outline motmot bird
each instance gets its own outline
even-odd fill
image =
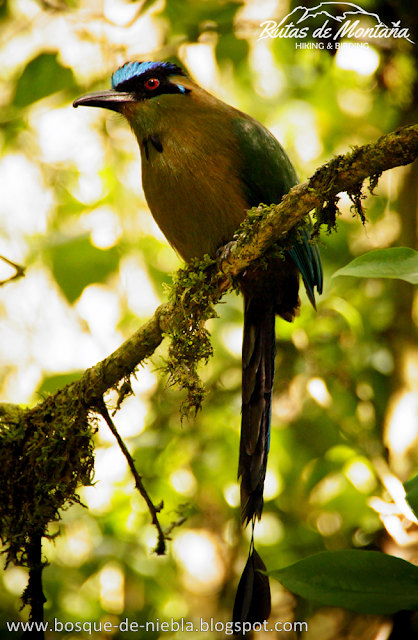
[[[105,108],[123,114],[137,139],[141,153],[142,181],[145,196],[153,217],[171,245],[186,262],[207,255],[215,258],[219,249],[230,241],[246,216],[247,210],[262,203],[269,205],[280,202],[282,198],[299,179],[283,147],[265,127],[253,118],[218,99],[199,86],[178,66],[170,62],[135,62],[124,63],[112,76],[111,89],[85,95],[74,102],[75,108],[81,105]],[[242,520],[245,525],[261,516],[263,505],[263,492],[270,438],[271,406],[275,365],[275,314],[291,322],[299,310],[299,274],[301,274],[310,300],[315,307],[314,290],[322,292],[322,270],[318,247],[309,243],[310,223],[303,228],[300,238],[284,255],[268,259],[268,265],[250,267],[239,277],[244,299],[244,326],[242,356],[242,420],[238,472],[241,482],[241,500]]]

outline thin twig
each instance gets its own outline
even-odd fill
[[[153,503],[142,482],[142,478],[136,469],[134,461],[125,444],[118,432],[110,416],[103,399],[95,408],[105,420],[111,431],[115,437],[123,453],[126,458],[131,471],[135,479],[135,483],[136,487],[145,501],[147,505],[152,518],[152,523],[156,526],[158,533],[158,542],[154,552],[158,555],[164,555],[166,550],[166,536],[159,522],[157,515],[163,508],[163,501],[157,507]]]
[[[16,273],[8,279],[0,281],[0,287],[7,283],[19,278],[24,277],[25,275],[25,271],[26,267],[17,264],[5,257],[0,255],[0,260],[2,260],[10,266],[14,268],[16,271]]]

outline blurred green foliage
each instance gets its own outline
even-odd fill
[[[15,346],[15,361],[2,342],[6,363],[1,374],[2,401],[37,402],[38,396],[77,376],[83,365],[45,364],[41,352],[86,350],[97,361],[112,351],[151,314],[145,298],[165,299],[162,285],[180,263],[153,226],[139,187],[139,152],[126,124],[111,115],[70,111],[69,102],[94,86],[109,86],[110,73],[125,59],[149,57],[136,53],[153,20],[159,30],[149,56],[187,58],[184,47],[198,42],[211,48],[223,96],[270,127],[287,148],[302,180],[335,154],[372,140],[400,125],[416,121],[416,48],[402,42],[386,48],[374,44],[380,60],[375,70],[367,75],[337,65],[335,52],[295,49],[293,41],[274,39],[265,50],[256,48],[262,18],[251,19],[242,2],[168,0],[164,8],[131,3],[137,13],[121,27],[113,15],[100,16],[88,2],[77,7],[9,1],[0,4],[3,114],[0,119],[0,172],[22,154],[36,167],[38,185],[52,196],[44,218],[30,209],[31,222],[22,219],[21,232],[10,226],[18,210],[3,198],[0,220],[1,252],[28,264],[27,279],[41,271],[79,332],[74,343],[63,332],[57,344],[46,330],[44,348],[31,345],[47,301],[41,300],[38,312],[28,311],[27,326],[18,324],[24,353]],[[337,235],[321,238],[326,286],[315,313],[302,291],[302,313],[292,326],[277,320],[277,364],[267,499],[256,546],[268,569],[281,568],[318,551],[355,548],[382,549],[413,559],[417,546],[399,547],[369,503],[371,495],[392,501],[382,482],[382,463],[404,481],[417,472],[418,452],[415,440],[398,449],[388,429],[393,404],[400,393],[418,393],[416,378],[404,362],[416,362],[416,309],[412,284],[375,279],[329,278],[358,254],[395,244],[416,248],[416,168],[406,168],[382,177],[376,196],[367,198],[367,230],[351,214],[343,197]],[[240,419],[240,378],[239,333],[242,322],[241,300],[231,293],[217,309],[220,317],[209,322],[215,355],[201,373],[208,393],[202,411],[193,422],[180,422],[179,409],[183,396],[158,375],[148,385],[168,346],[163,345],[147,368],[139,370],[135,399],[129,399],[115,418],[154,502],[165,501],[160,520],[165,527],[187,515],[187,522],[174,530],[168,556],[163,558],[150,555],[156,538],[148,512],[104,429],[98,435],[96,499],[81,490],[81,498],[91,509],[75,506],[63,514],[59,537],[43,549],[50,563],[45,571],[46,615],[50,621],[134,620],[141,624],[158,618],[230,620],[234,593],[248,552],[249,534],[240,532],[236,482]],[[28,612],[19,612],[19,595],[26,583],[23,569],[8,567],[0,586],[0,638],[8,638],[5,621],[24,619]],[[306,601],[293,599],[277,585],[273,585],[273,620],[316,620],[316,608]],[[210,562],[218,570],[212,581],[199,581],[199,555],[193,568],[184,563],[183,539],[189,548],[196,539],[214,554]],[[81,293],[89,291],[106,293],[118,302],[110,331],[104,307],[98,306],[96,323],[79,305]],[[389,3],[378,1],[367,5],[385,21],[398,20],[413,30],[416,20],[412,3],[399,3],[395,12]],[[49,32],[44,44],[32,39],[44,21],[65,26],[59,48]],[[106,570],[124,578],[123,603],[105,593]],[[19,392],[16,380],[24,378],[19,366],[33,374],[30,391]],[[96,242],[93,231],[99,226],[110,230],[114,242]],[[6,323],[12,307],[5,287],[0,321]],[[353,619],[344,618],[332,637],[343,638]],[[29,304],[36,292],[11,284]],[[99,175],[101,187],[85,196],[82,184],[92,185]],[[44,143],[43,118],[51,116],[46,125],[54,144]],[[19,39],[26,36],[31,45],[24,49]],[[139,634],[123,633],[112,637],[134,638]],[[17,200],[25,187],[25,181],[15,190]],[[129,30],[147,20],[137,33]],[[83,73],[83,55],[90,73]],[[150,639],[165,634],[146,633]]]
[[[38,56],[27,64],[22,74],[17,83],[15,96],[13,101],[14,105],[21,108],[27,107],[33,103],[61,90],[68,89],[76,84],[71,70],[60,65],[55,54],[45,53]]]
[[[46,258],[52,264],[52,272],[57,283],[71,304],[79,298],[85,287],[92,283],[103,282],[118,269],[119,252],[117,246],[104,250],[94,247],[88,237],[65,239],[64,243],[59,242],[45,250]]]

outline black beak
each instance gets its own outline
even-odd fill
[[[107,90],[98,92],[87,94],[77,99],[73,102],[73,107],[84,106],[100,107],[118,112],[120,112],[122,104],[130,102],[135,102],[139,99],[131,93],[111,90]]]

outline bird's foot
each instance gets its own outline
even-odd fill
[[[236,243],[235,241],[231,241],[226,244],[222,246],[217,250],[216,254],[216,258],[218,265],[219,270],[224,272],[223,265],[226,261],[229,265],[231,261],[230,258],[233,254]]]

